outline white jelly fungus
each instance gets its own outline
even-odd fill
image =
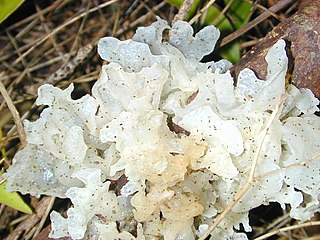
[[[258,206],[272,202],[279,202],[283,208],[290,205],[290,216],[306,222],[319,209],[320,187],[320,120],[314,113],[319,102],[309,90],[284,85],[288,59],[285,50],[285,41],[279,40],[269,51],[266,58],[268,65],[268,75],[265,81],[258,79],[251,70],[245,69],[240,73],[236,87],[229,71],[230,63],[224,59],[218,62],[200,63],[201,59],[212,51],[220,33],[214,26],[207,26],[195,35],[190,25],[180,20],[171,27],[163,20],[159,19],[150,26],[139,28],[131,40],[121,41],[112,37],[101,38],[97,52],[110,63],[103,66],[100,78],[93,87],[91,96],[87,95],[78,100],[71,99],[72,83],[65,91],[47,84],[39,87],[37,105],[47,105],[36,122],[24,121],[28,145],[16,155],[6,174],[8,190],[37,195],[45,194],[70,199],[74,205],[67,211],[67,219],[56,212],[51,213],[52,229],[50,237],[56,238],[68,236],[74,239],[180,239],[189,240],[198,238],[210,227],[215,219],[231,202],[247,181],[258,145],[259,137],[283,95],[287,97],[269,128],[259,153],[255,174],[255,180],[246,193],[211,234],[211,239],[247,239],[246,234],[238,232],[241,223],[245,231],[251,231],[247,212]],[[163,33],[166,28],[169,32],[168,39],[164,38]]]

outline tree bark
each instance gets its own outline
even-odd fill
[[[319,99],[320,97],[320,34],[320,0],[313,0],[301,10],[275,27],[262,41],[245,54],[237,64],[232,67],[231,71],[233,76],[237,77],[240,71],[245,68],[249,68],[253,70],[260,79],[265,79],[266,76],[267,64],[264,58],[271,47],[280,39],[284,39],[287,44],[287,54],[289,58],[289,67],[288,73],[291,74],[291,82],[299,88],[310,88]]]

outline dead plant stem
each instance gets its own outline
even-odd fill
[[[211,0],[199,11],[200,12],[196,14],[189,22],[191,25],[200,17],[201,17],[202,14],[215,2],[215,0]]]
[[[184,0],[183,3],[179,9],[178,13],[175,15],[172,21],[172,23],[174,23],[178,21],[179,20],[184,20],[184,19],[191,7],[194,1],[195,0]]]
[[[42,229],[49,214],[52,209],[53,205],[55,201],[55,197],[51,197],[50,201],[45,212],[42,217],[40,222],[37,227],[35,233],[34,231],[33,237],[35,237],[41,232],[41,228]]]
[[[108,6],[118,1],[119,0],[112,0],[101,4],[100,5],[80,14],[79,15],[74,17],[68,21],[56,28],[50,33],[37,42],[25,52],[18,58],[13,62],[13,65],[15,65],[19,62],[45,41],[50,38],[64,28],[69,25],[77,21],[81,18],[87,15],[100,9]]]
[[[279,102],[276,106],[271,115],[265,127],[261,132],[258,137],[259,137],[258,146],[253,159],[248,179],[246,183],[242,188],[235,196],[232,200],[232,201],[224,210],[214,221],[214,222],[209,228],[199,239],[200,240],[204,240],[209,236],[211,232],[215,230],[215,229],[227,215],[238,202],[245,194],[247,192],[254,181],[254,175],[259,157],[260,152],[265,138],[270,127],[278,112],[286,97],[282,96]]]
[[[284,0],[280,1],[271,7],[266,11],[261,14],[253,20],[248,23],[239,29],[222,39],[220,46],[221,47],[229,43],[234,40],[260,23],[266,19],[272,14],[270,13],[275,13],[282,9],[289,4],[295,1],[296,0]]]
[[[46,33],[47,34],[51,37],[49,37],[49,39],[56,51],[63,60],[64,64],[65,63],[68,61],[66,60],[68,59],[64,58],[64,55],[61,50],[54,37],[55,36],[50,36],[51,31],[46,23],[46,20],[43,15],[41,11],[41,9],[36,3],[35,6],[37,12],[38,12],[41,23]]]
[[[212,25],[216,25],[220,19],[224,16],[226,12],[230,7],[231,5],[234,1],[235,0],[230,0],[226,6],[224,8],[215,19],[212,23]]]
[[[259,176],[254,177],[253,181],[257,181],[259,179],[264,178],[271,175],[284,170],[287,169],[297,166],[299,166],[304,165],[317,158],[320,157],[320,152],[317,152],[312,156],[304,161],[287,165],[287,166],[274,170],[266,173]]]
[[[315,221],[313,222],[309,222],[296,225],[286,227],[274,230],[275,231],[270,232],[259,237],[254,239],[255,240],[261,240],[266,239],[274,235],[288,231],[290,231],[296,229],[307,227],[314,226],[318,226],[320,225],[320,221]]]
[[[127,29],[122,28],[117,31],[115,35],[116,36],[118,36],[122,34],[128,29],[130,29],[149,18],[151,15],[155,15],[155,12],[162,8],[163,7],[167,4],[166,1],[162,1],[157,5],[152,8],[152,11],[150,11],[144,15],[143,15],[134,21],[129,24],[126,28]]]
[[[5,87],[1,81],[0,82],[0,91],[13,117],[13,119],[17,128],[17,130],[21,144],[23,148],[27,145],[26,137],[21,119],[19,113],[13,103],[8,93],[7,92]]]

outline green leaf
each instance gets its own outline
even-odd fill
[[[0,0],[0,23],[1,23],[11,14],[25,1],[23,0]]]
[[[228,16],[230,16],[230,20],[232,21],[232,25],[237,29],[238,29],[242,26],[248,22],[252,14],[253,1],[243,0],[234,0],[231,4],[227,12]],[[224,3],[227,5],[230,1],[231,0],[224,0]]]
[[[178,8],[180,8],[181,4],[182,6],[183,0],[167,0],[165,1],[172,5]]]
[[[205,24],[207,25],[211,25],[214,23],[215,26],[221,31],[223,35],[226,35],[228,33],[233,32],[234,29],[231,23],[230,22],[224,15],[220,16],[221,10],[217,7],[214,5],[213,5],[208,8],[207,13],[205,19]],[[219,18],[217,21],[216,19],[219,17]]]
[[[32,209],[26,204],[18,193],[14,192],[8,192],[5,187],[5,186],[7,182],[5,180],[4,182],[0,184],[0,203],[2,203],[8,206],[20,211],[28,214],[32,214]],[[0,173],[0,177],[2,175],[1,171]]]
[[[241,56],[239,43],[235,41],[219,49],[221,51],[220,54],[221,57],[227,59],[232,63],[234,64],[237,63]]]

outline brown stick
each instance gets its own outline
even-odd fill
[[[13,103],[8,93],[7,92],[5,87],[1,81],[0,82],[0,92],[2,95],[12,115],[17,128],[17,130],[20,140],[22,147],[24,148],[27,144],[26,138],[23,126],[19,113]]]
[[[308,222],[296,225],[285,227],[284,227],[263,235],[259,237],[254,239],[255,240],[261,240],[266,239],[274,235],[288,231],[293,231],[291,230],[307,227],[314,226],[318,226],[320,225],[320,221],[317,221],[313,222]],[[318,237],[317,239],[319,239]]]
[[[201,9],[200,10],[189,22],[191,24],[192,24],[200,17],[201,17],[202,14],[209,9],[209,8],[215,1],[216,0],[211,0]]]
[[[184,1],[180,8],[179,9],[178,13],[175,15],[172,21],[172,23],[174,23],[179,20],[184,20],[185,17],[187,13],[191,7],[194,1],[195,0],[184,0]]]

